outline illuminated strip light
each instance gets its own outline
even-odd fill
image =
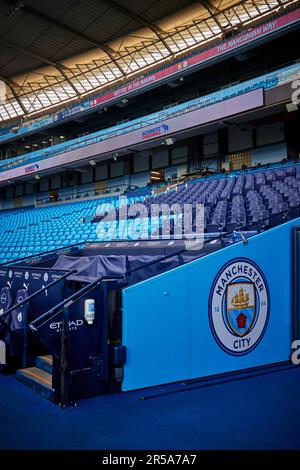
[[[97,98],[90,100],[90,107],[106,103],[113,100],[118,96],[146,87],[146,84],[155,82],[174,75],[180,73],[180,69],[182,63],[185,70],[191,67],[198,65],[202,62],[204,62],[210,58],[205,59],[206,52],[217,47],[221,50],[216,53],[216,57],[220,54],[225,53],[229,46],[224,47],[227,44],[235,44],[237,45],[229,48],[233,50],[235,47],[244,46],[244,44],[237,44],[236,43],[239,36],[244,37],[246,33],[242,33],[236,37],[221,44],[196,55],[192,58],[184,59],[178,64],[168,67],[163,70],[148,76],[144,79],[139,79],[128,84],[112,92],[107,93],[103,93]],[[270,22],[253,29],[252,33],[256,30],[264,30],[262,36],[265,36],[267,32],[271,33],[275,30],[268,30],[268,24],[281,23],[283,19],[289,18],[291,23],[298,19],[300,15],[296,16],[300,9],[298,9],[281,16]],[[55,117],[65,113],[67,119],[69,115],[77,114],[76,112],[72,112],[70,107],[70,111],[67,110],[57,114],[49,118],[49,122],[39,125],[34,125],[37,128],[52,124],[55,120]],[[269,10],[265,13],[260,15],[258,19],[268,15],[276,10],[274,8],[273,10]],[[155,65],[166,62],[166,58],[162,58],[161,60],[156,62]],[[189,48],[188,52],[200,46],[197,44]],[[251,18],[244,23],[245,24],[255,21],[255,18]],[[195,60],[195,58],[204,55],[204,59]],[[288,20],[286,24],[280,25],[278,29],[288,25]],[[88,109],[85,102],[84,103],[80,106]],[[290,5],[295,2],[289,2],[288,4],[284,4],[285,7]],[[208,39],[208,41],[214,40],[217,36]],[[174,55],[182,55],[182,51]],[[91,93],[87,92],[81,96],[84,96]],[[5,138],[0,136],[0,140],[5,140]],[[127,75],[129,76],[135,74],[135,72]],[[28,132],[30,132],[30,126],[28,126]],[[167,70],[171,70],[168,75]],[[26,131],[24,132],[19,133],[23,135]],[[7,135],[6,139],[11,138]],[[43,118],[40,122],[44,122]],[[123,89],[128,90],[123,92]],[[140,84],[137,87],[136,84]],[[79,109],[78,113],[81,112]]]
[[[252,21],[258,20],[270,14],[279,10],[281,6],[286,7],[298,2],[295,0],[294,1],[286,2],[279,5],[277,1],[278,7],[276,8],[272,7],[269,2],[265,2],[264,6],[267,10],[266,12],[258,15],[253,15],[253,17],[246,21],[242,21],[241,16],[242,16],[238,10],[238,5],[233,5],[232,8],[237,19],[239,24],[247,24]],[[212,36],[206,40],[199,42],[191,47],[187,47],[186,49],[182,50],[175,54],[175,56],[181,54],[185,51],[185,52],[192,51],[195,47],[199,47],[201,44],[204,45],[208,42],[216,38],[218,35]],[[249,12],[256,12],[260,10],[253,7],[251,10],[246,1],[243,5],[249,9]],[[42,109],[46,109],[46,107],[40,105],[39,109],[34,110],[31,114],[36,114]],[[191,26],[186,28],[186,31],[192,36],[193,36],[189,29]],[[171,39],[177,33],[171,33],[168,38]],[[58,104],[54,103],[47,107],[50,109]],[[71,102],[68,99],[64,100],[60,100],[60,105],[65,101]],[[36,100],[36,97],[32,98],[29,97],[27,100],[28,102],[32,99]],[[61,83],[60,90],[65,91]],[[46,94],[49,92],[40,90],[42,93]],[[140,53],[145,52],[147,53],[147,50],[141,50]],[[161,61],[165,61],[167,57],[161,59]],[[128,76],[135,73],[133,70],[132,73],[129,73]],[[155,64],[156,66],[160,61],[156,61]],[[81,77],[85,77],[83,73]],[[89,89],[86,93],[90,93]],[[79,80],[79,75],[76,79]],[[52,94],[57,94],[52,91]],[[100,68],[98,72],[101,72]],[[144,69],[138,69],[141,71]],[[37,97],[38,101],[40,99]]]

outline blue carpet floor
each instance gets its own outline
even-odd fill
[[[181,393],[175,393],[147,400],[141,400],[142,391],[106,396],[80,401],[78,407],[62,410],[17,382],[13,376],[0,376],[0,449],[7,449],[176,449],[300,449],[300,434],[299,430],[300,414],[300,366],[288,370],[188,391]]]

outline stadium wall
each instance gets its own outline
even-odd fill
[[[83,148],[78,148],[50,157],[40,160],[36,163],[26,166],[22,166],[1,172],[0,177],[0,181],[4,182],[8,180],[31,174],[52,168],[59,167],[75,161],[86,160],[93,157],[102,155],[104,157],[113,152],[139,144],[152,141],[155,142],[159,138],[163,139],[170,135],[185,131],[185,130],[241,113],[259,108],[264,105],[264,91],[262,87],[257,89],[229,99],[225,101],[216,103],[206,107],[205,109],[197,109],[176,117],[164,120],[158,124],[153,124],[144,128],[132,131],[125,135],[118,135],[109,139],[88,145],[83,143]]]
[[[239,243],[178,268],[123,290],[123,343],[127,349],[127,360],[124,371],[123,391],[127,391],[176,381],[192,379],[286,361],[290,357],[292,336],[292,228],[300,223],[300,218],[250,238],[247,244]],[[238,264],[241,259],[258,271],[260,277],[264,278],[265,296],[258,297],[258,316],[248,336],[255,338],[257,327],[263,328],[260,339],[252,349],[233,352],[227,349],[212,327],[212,291],[219,272],[226,265]],[[260,324],[260,317],[267,308],[264,325]],[[220,312],[219,323],[225,314],[224,310]],[[225,329],[224,339],[227,333]],[[235,340],[239,340],[238,334]]]

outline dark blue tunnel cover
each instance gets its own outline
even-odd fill
[[[119,281],[119,286],[121,287],[127,284],[132,284],[137,283],[183,264],[183,258],[177,255],[164,259],[159,255],[152,256],[148,255],[135,256],[121,255],[109,255],[85,256],[79,257],[60,254],[52,269],[73,270],[78,270],[67,279],[82,282],[91,282],[103,276],[112,275],[127,275],[127,283],[125,279]]]

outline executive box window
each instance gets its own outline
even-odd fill
[[[25,185],[25,195],[28,195],[33,194],[34,190],[33,184],[29,183]]]
[[[110,176],[111,178],[123,176],[124,174],[124,162],[122,161],[118,162],[115,162],[110,164]]]
[[[14,187],[13,186],[9,186],[6,190],[6,198],[8,199],[13,198]]]
[[[93,167],[89,168],[81,174],[81,184],[92,183],[93,181]]]
[[[49,183],[49,178],[42,178],[40,181],[39,188],[40,192],[48,191],[50,189],[49,186],[50,186]]]
[[[229,153],[238,152],[244,150],[253,148],[253,137],[251,129],[235,127],[230,127],[228,131],[228,149]]]
[[[246,151],[242,152],[239,152],[229,155],[229,166],[230,170],[242,169],[244,166],[249,167],[253,166],[252,165],[252,155],[251,151]]]
[[[159,169],[165,167],[167,167],[169,164],[169,154],[168,150],[164,150],[164,151],[159,152],[152,156],[152,169]]]
[[[171,164],[173,165],[177,165],[182,164],[187,162],[188,158],[188,147],[186,146],[182,147],[179,147],[172,149],[171,154]]]
[[[60,189],[61,185],[61,179],[60,175],[57,175],[51,178],[51,190]]]
[[[275,143],[283,142],[284,140],[284,126],[282,122],[276,122],[278,123],[273,123],[260,126],[256,129],[256,145],[259,146],[263,146]]]
[[[141,154],[137,153],[139,154],[135,154],[133,158],[133,169],[134,173],[142,172],[144,171],[148,171],[150,166],[149,157],[148,155]]]
[[[95,177],[96,181],[99,181],[108,179],[108,165],[100,165],[102,166],[97,166],[95,172]]]
[[[15,190],[15,196],[18,197],[23,196],[23,186],[22,184],[20,185],[16,185]]]
[[[216,133],[212,134],[211,134],[203,136],[203,156],[204,158],[208,158],[217,154],[218,154],[219,150],[219,147],[218,134]]]

